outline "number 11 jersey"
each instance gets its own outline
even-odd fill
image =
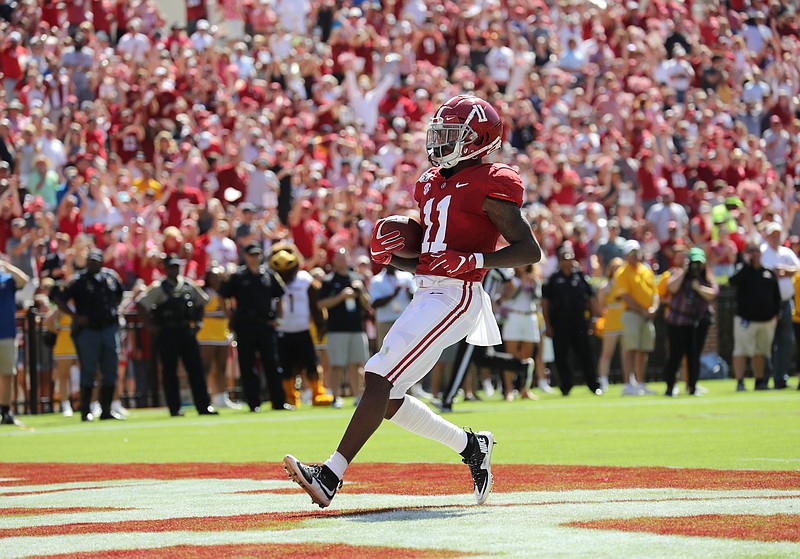
[[[422,254],[441,252],[448,249],[468,253],[487,253],[496,251],[500,232],[482,209],[482,204],[487,197],[515,204],[521,208],[524,196],[524,189],[520,175],[512,168],[505,164],[483,163],[464,169],[446,179],[437,167],[426,171],[420,178],[415,187],[415,199],[419,205],[423,231]],[[456,276],[465,281],[481,281],[487,270],[478,269]],[[417,268],[417,275],[444,275],[439,272],[429,270],[427,259],[422,258]]]

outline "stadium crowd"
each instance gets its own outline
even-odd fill
[[[567,242],[580,269],[593,278],[605,278],[613,261],[634,251],[659,276],[684,261],[678,255],[696,247],[718,283],[727,283],[753,243],[765,251],[800,253],[800,17],[793,0],[475,0],[434,2],[425,0],[186,0],[187,26],[167,25],[154,0],[3,0],[0,4],[0,254],[33,279],[18,295],[19,305],[49,307],[48,291],[83,267],[92,247],[103,250],[105,266],[115,271],[134,294],[164,275],[162,254],[175,254],[186,263],[180,273],[201,283],[209,270],[232,269],[244,260],[244,248],[256,241],[268,256],[273,243],[292,242],[307,269],[323,276],[339,249],[347,250],[349,266],[370,277],[367,242],[378,218],[414,211],[413,188],[427,164],[424,129],[435,108],[455,94],[468,91],[491,102],[504,121],[504,147],[491,158],[518,168],[526,187],[525,210],[546,256],[532,273],[539,285],[559,269],[559,251]],[[781,252],[783,260],[762,259],[782,281],[780,320],[791,334],[795,290],[791,280],[800,262]]]

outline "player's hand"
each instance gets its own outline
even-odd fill
[[[371,259],[375,262],[383,265],[387,265],[391,261],[392,253],[405,247],[404,240],[398,231],[392,231],[381,236],[376,233],[380,230],[381,219],[379,220],[373,230],[370,242],[370,253]]]
[[[431,255],[431,262],[429,268],[432,272],[442,272],[446,275],[452,277],[458,276],[477,269],[477,261],[474,254],[466,253],[448,249],[442,252],[436,253]]]

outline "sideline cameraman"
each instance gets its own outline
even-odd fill
[[[702,249],[696,247],[689,250],[688,257],[688,265],[671,271],[667,284],[667,289],[672,295],[669,310],[666,317],[669,343],[669,355],[664,371],[664,379],[667,385],[665,396],[672,397],[674,393],[675,377],[683,357],[686,356],[688,372],[688,393],[695,396],[700,367],[700,357],[710,322],[711,304],[718,296],[719,288],[706,265],[706,255]]]

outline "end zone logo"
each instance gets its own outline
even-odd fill
[[[470,476],[463,466],[438,464],[355,464],[348,470],[345,484],[331,508],[321,511],[285,477],[279,464],[0,464],[0,557],[117,558],[168,558],[277,557],[329,558],[572,557],[707,557],[800,556],[800,472],[780,472],[509,465],[495,465],[495,490],[485,506],[474,505]]]

